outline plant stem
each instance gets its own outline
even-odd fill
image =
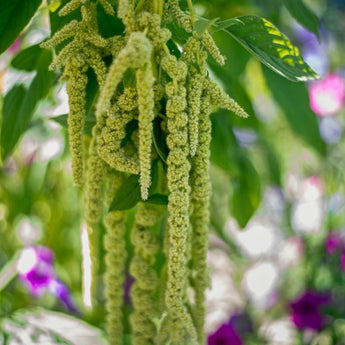
[[[192,0],[187,0],[189,10],[191,18],[192,24],[193,28],[194,27],[195,19],[193,8]]]

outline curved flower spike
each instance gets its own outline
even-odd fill
[[[214,40],[210,33],[209,33],[206,29],[202,35],[202,42],[207,50],[218,64],[222,66],[225,64],[225,58],[221,53]]]
[[[110,100],[119,83],[120,83],[125,73],[128,68],[139,68],[145,65],[150,60],[152,51],[152,46],[148,38],[141,32],[134,32],[129,37],[127,44],[120,52],[110,67],[104,86],[101,91],[97,105],[96,112],[96,117],[110,108]]]
[[[81,23],[76,20],[73,20],[67,24],[61,29],[54,34],[53,37],[42,43],[39,45],[43,48],[52,48],[56,46],[69,38],[74,36],[79,30],[81,25]]]
[[[65,16],[67,15],[78,8],[82,5],[86,3],[88,1],[86,0],[72,0],[64,6],[59,12],[59,16]]]
[[[178,24],[180,26],[186,31],[190,33],[190,31],[191,33],[193,28],[191,19],[190,15],[187,14],[180,8],[178,0],[169,0],[168,3],[171,12]]]
[[[244,118],[250,117],[249,116],[246,112],[238,103],[222,90],[220,86],[216,83],[214,81],[208,80],[206,83],[206,87],[207,93],[210,98],[212,104],[216,106],[233,112],[237,115]]]
[[[154,80],[151,63],[147,63],[145,66],[138,70],[136,76],[138,97],[139,119],[139,150],[140,172],[140,181],[141,195],[143,200],[147,200],[148,196],[149,188],[151,184],[151,178],[150,174],[151,170],[151,154],[152,138],[153,126],[152,122],[154,119],[154,107],[155,107],[153,86]]]
[[[103,8],[104,10],[107,14],[112,16],[116,14],[115,13],[114,9],[110,3],[106,0],[98,0],[98,1]]]

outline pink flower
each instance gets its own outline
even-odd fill
[[[12,54],[16,54],[20,48],[21,43],[21,39],[19,38],[17,38],[14,42],[8,49],[8,51],[12,53]]]
[[[317,115],[322,116],[328,116],[336,114],[341,110],[344,105],[345,99],[345,86],[343,78],[339,74],[332,73],[325,78],[321,80],[316,81],[310,84],[309,90],[310,104],[311,108]]]

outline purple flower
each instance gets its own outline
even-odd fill
[[[333,254],[343,246],[343,242],[339,234],[339,233],[332,231],[327,236],[325,246],[326,246],[326,250],[328,253],[329,254]]]
[[[213,333],[209,335],[208,340],[208,345],[241,345],[243,344],[242,340],[239,335],[236,331],[233,325],[229,322],[222,325]]]
[[[244,334],[253,332],[253,326],[248,314],[247,314],[243,312],[239,312],[233,314],[230,319],[229,322],[237,332],[239,334]]]
[[[57,297],[66,308],[72,312],[78,312],[73,302],[67,287],[57,279],[53,264],[54,258],[53,251],[46,247],[34,245],[24,248],[21,253],[18,260],[17,267],[19,278],[23,284],[35,298],[41,297],[44,293],[49,291]]]
[[[77,308],[75,306],[67,287],[61,282],[57,280],[53,280],[49,285],[49,289],[61,302],[68,310],[75,313],[77,312]]]
[[[306,328],[318,331],[323,327],[324,323],[324,319],[322,314],[320,310],[321,305],[326,304],[330,301],[330,296],[327,294],[322,294],[310,291],[307,291],[297,299],[289,304],[292,312],[292,320],[296,327],[300,329],[306,329]]]
[[[30,246],[24,249],[23,249],[18,260],[17,268],[19,273],[19,277],[22,282],[27,288],[34,297],[38,297],[42,296],[44,292],[46,292],[49,285],[51,281],[55,279],[55,271],[53,265],[53,260],[54,256],[52,251],[49,248],[41,246]]]

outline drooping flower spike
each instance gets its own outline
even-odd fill
[[[213,106],[225,108],[245,118],[247,113],[211,79],[207,70],[206,61],[209,55],[222,66],[225,60],[208,30],[201,33],[195,30],[195,19],[190,1],[187,11],[182,10],[177,0],[118,0],[115,7],[109,0],[69,0],[58,12],[63,16],[80,9],[82,21],[72,20],[42,45],[49,48],[68,41],[54,59],[51,68],[62,67],[62,80],[66,80],[70,109],[68,122],[73,174],[76,184],[84,185],[85,197],[85,216],[88,226],[92,259],[93,275],[97,276],[99,223],[105,213],[106,234],[104,240],[106,255],[105,293],[107,301],[107,331],[110,345],[123,344],[123,285],[128,268],[134,280],[130,293],[134,310],[129,318],[133,344],[204,345],[205,293],[209,281],[206,260],[210,217],[209,210],[211,191],[209,171],[210,159],[211,124],[210,116]],[[135,210],[134,222],[131,226],[130,239],[134,250],[127,254],[128,211],[117,209],[112,200],[130,175],[138,175],[140,201]],[[89,138],[85,141],[89,150],[84,154],[84,128],[89,68],[95,72],[99,87],[95,109],[96,123]],[[116,14],[124,23],[124,30],[113,37],[102,38],[98,27],[97,8],[99,4],[109,16]],[[168,25],[172,20],[189,34],[187,40],[180,45],[181,51],[176,53]],[[167,207],[149,204],[157,191],[167,197]],[[163,168],[156,177],[152,172],[153,162],[160,161]],[[194,299],[188,293],[189,289],[194,289]],[[84,165],[86,170],[84,183],[83,175]]]

